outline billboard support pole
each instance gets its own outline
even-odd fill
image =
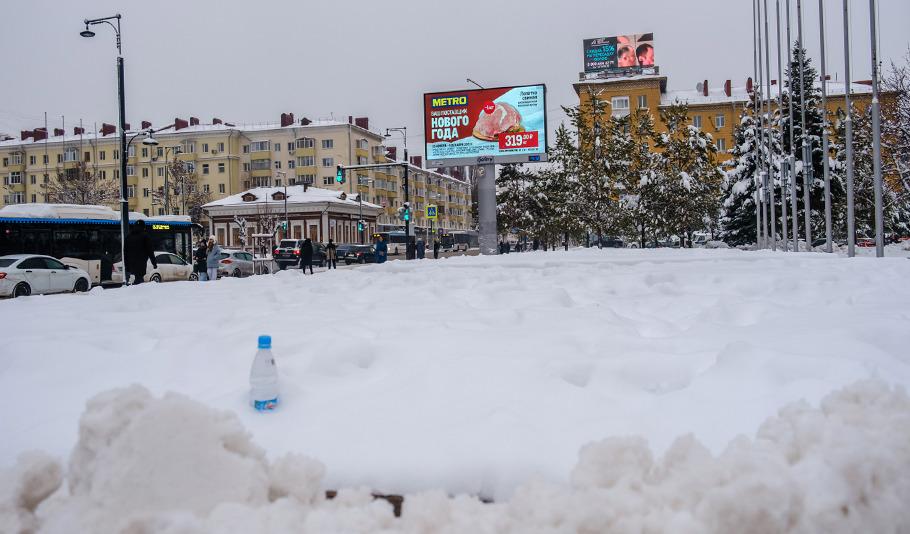
[[[497,255],[497,222],[495,176],[495,164],[490,164],[479,165],[480,177],[478,184],[479,237],[481,255]]]

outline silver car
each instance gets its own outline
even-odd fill
[[[222,249],[219,259],[218,273],[220,277],[230,276],[231,277],[244,277],[253,275],[255,272],[253,257],[251,253],[239,250]]]

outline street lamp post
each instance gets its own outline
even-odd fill
[[[400,127],[398,128],[387,128],[385,137],[391,137],[391,132],[398,132],[402,134],[404,147],[404,155],[405,167],[403,181],[405,201],[410,213],[409,192],[409,163],[407,147],[407,127]],[[405,221],[405,239],[406,259],[412,259],[409,254],[410,236],[410,222],[409,217]]]
[[[180,145],[169,147],[165,147],[164,154],[165,165],[164,174],[164,209],[166,215],[171,215],[169,185],[169,163],[168,156],[169,152],[173,152],[175,156],[175,164],[177,156],[182,152]]]
[[[287,238],[290,228],[288,212],[287,199],[287,173],[283,171],[277,171],[276,174],[283,177],[284,195],[284,205],[285,225],[284,234],[285,238]]]
[[[119,105],[120,149],[120,191],[121,225],[121,258],[126,266],[125,245],[129,224],[129,210],[127,196],[127,184],[126,167],[127,149],[125,107],[124,70],[124,59],[122,55],[120,21],[122,16],[118,13],[112,16],[94,19],[84,19],[85,29],[79,34],[83,37],[90,38],[96,35],[89,27],[100,24],[107,24],[114,29],[116,37],[116,46],[118,51],[117,62],[118,95]],[[116,25],[112,21],[116,21]]]

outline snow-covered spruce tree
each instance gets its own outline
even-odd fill
[[[901,211],[910,211],[910,46],[902,64],[898,65],[892,62],[890,71],[883,81],[883,89],[892,95],[882,99],[882,162],[884,176],[890,187],[895,191]]]
[[[509,164],[501,167],[500,172],[496,180],[496,185],[498,233],[503,234],[509,233],[511,228],[518,228],[526,230],[528,225],[527,216],[529,177],[517,164]]]
[[[657,188],[657,164],[660,160],[659,155],[651,149],[655,136],[655,127],[653,115],[649,111],[640,109],[623,119],[621,124],[623,135],[618,135],[610,141],[617,143],[617,150],[628,162],[625,166],[625,171],[619,175],[620,201],[621,209],[627,221],[627,233],[636,237],[640,246],[644,248],[647,238],[655,238],[660,225],[655,222],[659,220]]]
[[[579,151],[572,134],[561,124],[556,133],[556,141],[550,153],[551,167],[538,173],[533,183],[531,197],[535,203],[531,208],[531,213],[538,222],[538,233],[546,236],[545,242],[553,242],[561,240],[567,243],[569,237],[577,237],[585,231],[583,219],[583,204],[579,197],[578,169],[579,165]]]
[[[873,147],[872,119],[870,106],[860,111],[856,106],[852,106],[853,126],[853,151],[855,228],[857,237],[874,237],[875,233]],[[910,233],[908,222],[910,218],[906,204],[900,199],[900,191],[893,187],[884,187],[883,192],[883,219],[885,232],[896,232],[903,235]],[[845,136],[845,113],[839,111],[835,136],[839,142],[835,156],[833,171],[838,176],[838,180],[846,183],[846,147],[844,142]],[[835,232],[838,236],[847,234],[846,206],[836,211]]]
[[[693,232],[706,228],[709,221],[717,217],[720,205],[723,176],[716,162],[717,151],[712,136],[689,124],[688,105],[677,102],[660,111],[662,121],[669,131],[656,135],[654,146],[660,150],[657,177],[657,188],[658,208],[663,214],[661,218],[662,229],[667,233],[686,237],[690,245]]]
[[[787,87],[789,98],[785,98],[782,119],[784,126],[783,146],[785,155],[790,153],[790,131],[793,130],[796,162],[796,185],[798,204],[798,225],[802,236],[804,231],[804,199],[803,195],[804,181],[804,169],[810,166],[813,170],[813,180],[809,187],[812,231],[813,238],[824,236],[825,226],[823,156],[822,141],[823,115],[821,105],[821,93],[817,71],[813,68],[811,59],[807,54],[804,61],[805,70],[803,74],[804,83],[800,86],[799,45],[798,41],[792,51]],[[831,174],[832,211],[838,210],[845,201],[845,185]],[[803,162],[803,145],[809,141],[813,144],[810,161]],[[801,115],[804,102],[806,111],[806,133],[802,128]],[[793,108],[793,124],[789,119],[789,111],[791,104]],[[827,117],[827,122],[829,129],[833,118]],[[792,88],[789,80],[793,80]]]

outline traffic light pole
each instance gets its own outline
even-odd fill
[[[406,247],[406,259],[413,259],[408,252],[410,241],[410,214],[409,191],[409,165],[407,162],[407,152],[405,149],[405,162],[399,163],[377,164],[351,165],[350,166],[338,165],[337,168],[336,181],[342,184],[345,179],[346,172],[350,170],[377,169],[381,168],[386,169],[394,167],[404,167],[404,180],[405,199],[404,203],[408,213],[404,219],[405,225]],[[362,198],[360,204],[360,214],[362,222]]]
[[[409,162],[407,149],[405,146],[404,151],[404,174],[403,178],[405,205],[407,210],[410,211],[409,194]],[[413,259],[411,255],[410,238],[410,216],[405,217],[405,233],[406,255],[407,260]]]

